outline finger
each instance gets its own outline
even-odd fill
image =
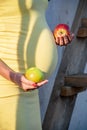
[[[63,37],[60,37],[59,40],[59,45],[62,46],[64,45],[64,41]]]
[[[72,42],[73,37],[74,39],[74,34],[71,34],[67,35],[67,36],[70,42],[71,40]]]
[[[59,37],[56,37],[55,41],[58,46],[59,44]]]
[[[39,86],[41,86],[49,82],[47,81],[49,80],[45,80],[36,84]]]
[[[72,39],[73,39],[75,35],[72,33],[71,35]]]
[[[25,91],[33,90],[37,88],[37,86],[29,85],[27,85],[23,83],[22,84],[21,88]]]
[[[25,76],[22,76],[21,78],[21,82],[22,82],[27,85],[37,86],[36,85],[36,83],[25,78]]]
[[[64,44],[66,45],[70,42],[67,36],[64,36]]]

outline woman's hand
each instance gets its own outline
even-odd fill
[[[68,25],[66,24],[60,24],[56,25],[56,27],[54,29],[53,34],[55,41],[56,44],[61,46],[65,46],[71,42],[74,36],[75,35],[71,33]]]
[[[71,43],[72,39],[74,38],[74,34],[71,33],[64,36],[58,37],[55,38],[55,42],[56,44],[61,46],[65,46]]]
[[[12,81],[15,83],[25,91],[36,89],[40,87],[48,82],[48,80],[45,80],[39,83],[36,83],[27,79],[26,79],[24,75],[20,73],[11,73],[10,76]]]
[[[47,83],[48,81],[49,80],[45,80],[41,82],[36,84],[35,82],[30,81],[27,79],[26,79],[24,75],[20,73],[18,73],[14,71],[8,66],[7,67],[7,63],[6,65],[0,58],[0,75],[7,79],[8,80],[9,80],[15,83],[25,91],[26,91],[38,88]]]

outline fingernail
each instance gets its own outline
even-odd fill
[[[35,87],[37,87],[37,84],[33,83],[32,85]]]

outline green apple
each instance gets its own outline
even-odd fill
[[[43,79],[44,81],[44,74],[39,68],[35,67],[30,67],[32,68],[27,69],[25,73],[25,77],[29,80],[30,80],[36,83],[41,82]]]

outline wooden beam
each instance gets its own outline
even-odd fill
[[[86,27],[87,27],[87,18],[82,18],[81,22],[81,26]]]
[[[86,87],[87,89],[87,74],[74,74],[76,75],[65,76],[64,81],[64,85],[67,86],[81,87]]]
[[[87,88],[87,74],[74,74],[76,75],[72,75],[66,76],[64,78],[64,86],[62,86],[60,95],[63,96],[72,96],[78,94],[80,92],[82,92],[86,90]]]
[[[74,87],[68,86],[63,86],[61,89],[61,91],[60,95],[66,97],[66,96],[70,97],[68,96],[73,96],[77,94],[86,90],[86,88],[84,87],[76,87],[72,86]]]
[[[78,29],[77,36],[78,37],[83,38],[87,37],[87,27],[81,27]]]
[[[81,20],[81,24],[79,28],[77,33],[77,37],[79,37],[83,38],[87,37],[87,18],[82,18]]]
[[[61,62],[59,70],[56,77],[52,93],[50,100],[45,117],[43,123],[43,130],[68,130],[69,125],[72,114],[76,99],[77,96],[76,95],[68,97],[64,97],[60,96],[60,92],[61,88],[64,84],[64,78],[67,74],[68,75],[79,73],[83,73],[86,62],[87,56],[87,39],[80,39],[75,37],[70,46],[69,44],[65,49],[62,61]],[[80,27],[80,22],[81,18],[86,17],[87,17],[87,0],[80,0],[79,3],[72,27],[72,33],[73,31],[76,35],[79,25]]]

